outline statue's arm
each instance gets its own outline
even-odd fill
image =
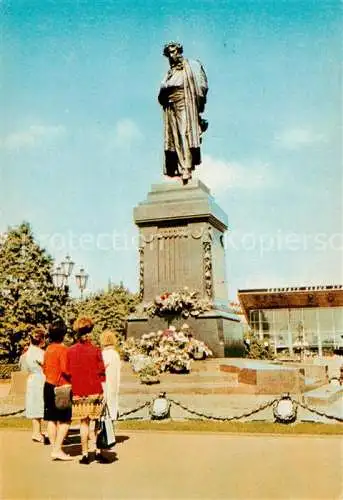
[[[203,67],[200,62],[199,80],[200,86],[204,94],[206,95],[208,90],[208,81],[207,76]]]
[[[199,92],[198,99],[198,110],[201,114],[204,110],[207,98],[208,86],[208,81],[206,73],[201,63],[197,60],[198,65],[197,78]]]

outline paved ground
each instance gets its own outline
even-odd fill
[[[131,499],[189,500],[194,499],[245,499],[275,500],[280,499],[318,499],[333,500],[342,498],[343,488],[342,471],[343,467],[342,441],[336,437],[306,437],[244,436],[203,433],[125,432],[119,434],[112,463],[107,465],[93,463],[88,466],[80,466],[77,461],[70,463],[52,462],[49,457],[49,447],[32,443],[28,431],[4,430],[0,432],[2,464],[1,498],[5,500],[24,500]],[[66,448],[73,455],[79,454],[79,444],[74,444]]]

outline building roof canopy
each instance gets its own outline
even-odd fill
[[[238,297],[247,318],[250,310],[259,309],[301,308],[310,307],[332,307],[343,306],[343,285],[329,285],[327,286],[319,286],[278,288],[250,289],[238,290]]]

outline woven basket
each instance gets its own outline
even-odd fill
[[[89,418],[92,419],[99,419],[103,409],[104,404],[103,395],[91,395],[86,397],[82,397],[74,396],[72,404],[72,418],[73,420]]]

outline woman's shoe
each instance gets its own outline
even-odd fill
[[[52,460],[63,461],[70,461],[74,460],[74,457],[71,456],[64,453],[65,452],[60,452],[56,453],[52,452],[51,455]]]
[[[44,443],[44,436],[42,435],[34,435],[33,434],[32,439],[33,442]]]
[[[105,464],[109,464],[110,462],[110,460],[106,457],[100,453],[96,453],[95,455],[95,459],[98,463]]]
[[[79,461],[80,465],[81,464],[89,465],[90,463],[90,459],[88,453],[87,455],[83,455],[81,459]]]

